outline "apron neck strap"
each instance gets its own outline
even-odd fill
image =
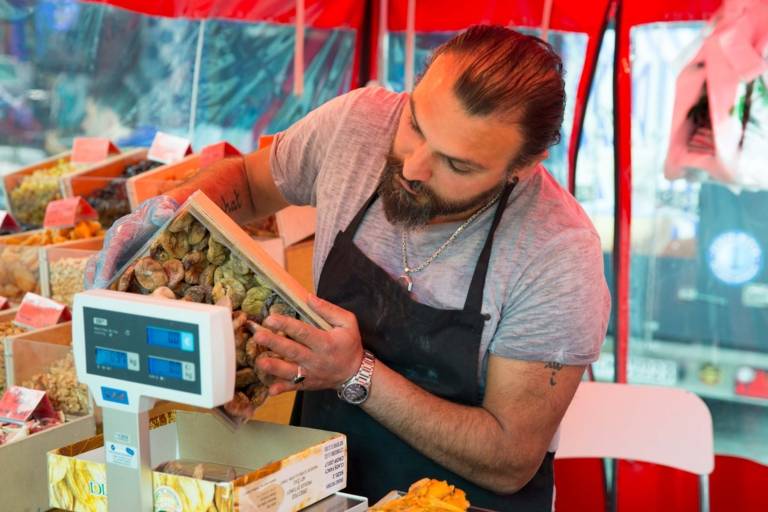
[[[484,287],[492,249],[494,234],[499,224],[511,193],[517,184],[519,180],[516,176],[511,182],[506,185],[500,197],[489,232],[482,250],[477,262],[471,283],[468,292],[464,307],[465,311],[481,312]]]

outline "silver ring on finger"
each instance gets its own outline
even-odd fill
[[[293,383],[297,385],[302,383],[305,379],[305,376],[302,371],[302,367],[299,365],[297,367],[297,373],[295,377],[293,379]]]

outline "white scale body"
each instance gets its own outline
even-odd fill
[[[75,295],[73,311],[73,348],[78,380],[88,385],[96,403],[104,410],[104,441],[106,454],[108,507],[110,511],[153,511],[152,471],[150,465],[148,415],[156,400],[165,400],[205,408],[213,408],[231,400],[234,392],[235,368],[235,344],[230,310],[225,307],[105,290],[91,290]]]

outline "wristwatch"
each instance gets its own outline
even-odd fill
[[[369,396],[372,379],[375,363],[375,358],[370,351],[364,350],[362,362],[358,372],[340,386],[337,390],[338,397],[342,400],[353,405],[360,405],[366,401]]]

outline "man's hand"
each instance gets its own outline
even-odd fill
[[[274,358],[260,358],[257,362],[258,369],[275,376],[278,380],[269,387],[270,396],[297,389],[317,390],[337,388],[355,374],[359,369],[363,355],[361,339],[355,315],[350,312],[310,294],[307,304],[333,327],[329,332],[314,327],[300,320],[280,315],[270,315],[264,322],[264,326],[285,336],[265,331],[256,334],[256,342],[283,356],[286,360]],[[293,379],[297,374],[299,365],[306,380],[297,385],[293,383]]]
[[[163,224],[173,217],[179,206],[175,200],[167,196],[162,195],[145,200],[138,208],[131,213],[117,220],[105,234],[103,249],[97,254],[91,257],[87,264],[85,274],[85,289],[105,288],[117,272],[156,232]]]

